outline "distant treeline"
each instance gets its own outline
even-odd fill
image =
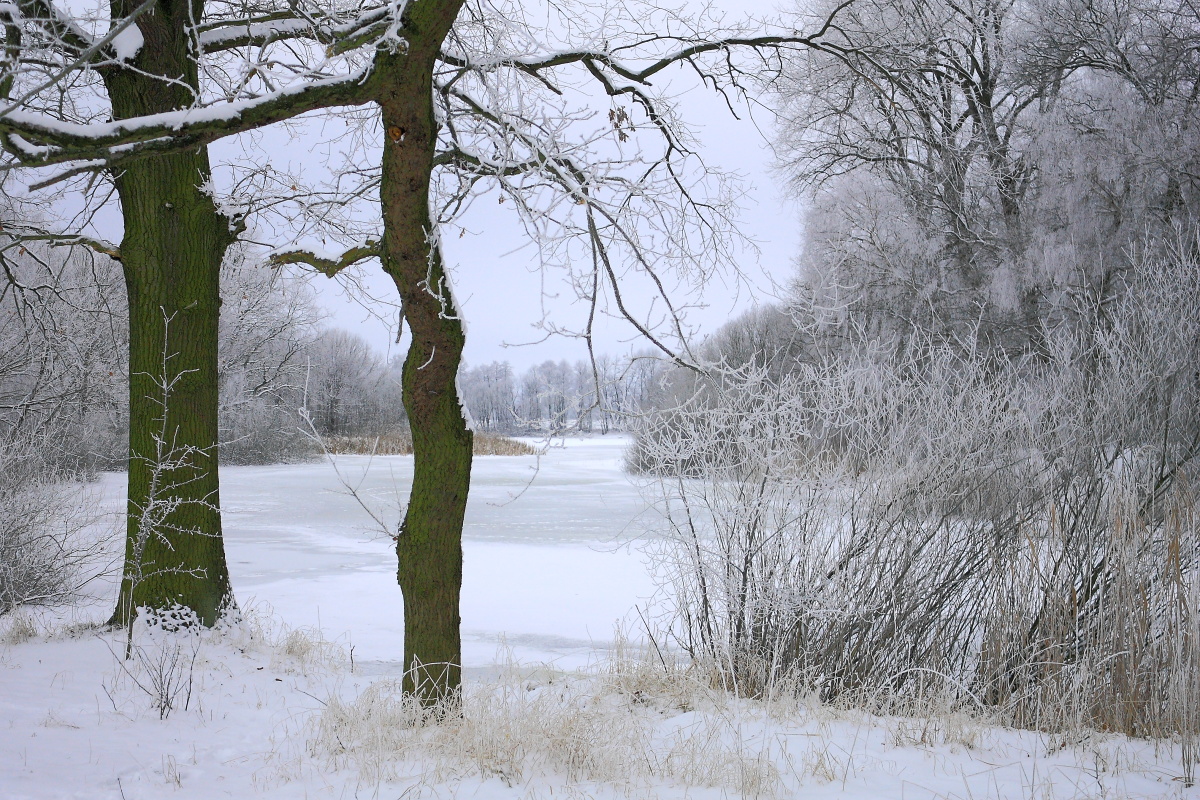
[[[221,459],[223,463],[267,463],[305,459],[320,452],[313,437],[387,436],[408,430],[400,389],[401,358],[388,359],[355,333],[327,327],[312,292],[304,281],[253,261],[245,251],[235,251],[223,267],[219,348]],[[8,260],[8,269],[20,272],[19,291],[15,280],[0,296],[0,444],[6,452],[34,454],[51,469],[72,472],[124,468],[128,409],[127,345],[128,322],[118,264],[91,253],[33,246]],[[492,432],[608,431],[627,428],[629,417],[647,404],[661,367],[653,357],[598,357],[595,364],[548,361],[517,376],[506,362],[463,369],[459,384],[477,429]]]
[[[548,360],[517,375],[508,362],[494,362],[464,369],[460,375],[459,387],[476,429],[509,433],[559,432],[567,430],[607,433],[614,430],[627,430],[636,416],[654,401],[663,369],[661,360],[651,355],[617,358],[605,355],[596,358],[594,365],[585,359],[573,363]]]
[[[265,463],[303,459],[319,451],[311,436],[381,433],[405,425],[397,374],[360,336],[322,326],[323,313],[305,282],[250,260],[244,251],[233,251],[222,271],[218,374],[220,393],[221,459],[223,463]],[[7,449],[32,450],[50,467],[71,472],[124,467],[128,404],[127,359],[128,322],[118,264],[84,252],[32,247],[19,258],[10,258],[9,268],[22,271],[20,285],[41,287],[38,291],[9,291],[0,297],[0,440]]]

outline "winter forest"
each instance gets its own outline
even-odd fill
[[[0,796],[16,798],[965,798],[1200,798],[1200,129],[1200,10],[1189,0],[793,0],[771,5],[545,0],[6,0],[0,17]],[[526,363],[466,360],[476,287],[455,243],[467,235],[520,240],[518,269],[540,281],[543,316],[521,321],[562,348]],[[794,204],[801,246],[770,288],[747,280],[762,252],[745,230],[757,190],[711,155],[705,140],[732,132],[769,153],[771,188]],[[325,309],[332,286],[391,327],[387,353]],[[700,307],[736,290],[750,297],[718,327],[693,323]],[[493,314],[522,313],[504,293],[486,298]]]

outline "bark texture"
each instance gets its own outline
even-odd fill
[[[462,534],[472,461],[472,432],[468,429],[455,382],[466,337],[446,275],[430,212],[429,195],[437,132],[433,106],[432,78],[436,55],[461,6],[461,0],[426,0],[410,5],[406,21],[407,49],[377,55],[375,79],[385,135],[381,190],[384,227],[382,264],[398,289],[412,337],[402,374],[404,404],[411,425],[414,449],[414,477],[408,506],[397,540],[398,576],[405,607],[405,673],[403,689],[428,705],[456,700],[461,684],[460,594],[462,581]]]
[[[220,268],[225,252],[235,238],[230,222],[204,190],[211,174],[206,148],[143,159],[125,165],[115,179],[122,206],[124,229],[121,252],[130,312],[130,425],[128,515],[125,573],[113,621],[124,625],[141,605],[163,610],[178,605],[192,609],[203,624],[212,625],[232,599],[221,531],[217,465],[218,420],[217,349]],[[102,73],[116,119],[176,110],[191,105],[198,85],[197,65],[189,56],[188,25],[201,18],[202,3],[162,1],[136,21],[146,41],[131,65],[106,67]],[[113,0],[112,18],[127,16],[138,3]]]

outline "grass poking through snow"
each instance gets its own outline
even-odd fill
[[[264,615],[250,613],[237,625],[186,637],[191,698],[164,716],[118,667],[103,639],[113,634],[74,630],[54,636],[32,633],[32,618],[0,620],[0,796],[36,798],[286,797],[473,798],[480,800],[794,798],[1018,798],[1057,799],[1200,798],[1200,790],[1183,785],[1178,742],[1138,740],[1084,730],[1072,739],[1006,728],[934,698],[886,717],[824,703],[789,690],[764,699],[739,699],[715,689],[712,674],[624,647],[602,665],[576,674],[503,663],[491,678],[467,682],[457,713],[429,713],[402,695],[398,675],[352,671],[347,649],[310,630],[289,630]]]

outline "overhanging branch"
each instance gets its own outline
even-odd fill
[[[363,245],[349,249],[336,259],[329,259],[313,252],[300,249],[277,252],[269,255],[268,262],[273,268],[289,264],[304,264],[331,278],[355,264],[382,255],[378,240],[368,240]]]
[[[4,135],[6,148],[25,166],[38,167],[84,160],[102,161],[110,168],[137,157],[187,150],[207,144],[230,135],[260,128],[314,110],[338,106],[361,105],[370,99],[369,85],[370,71],[369,66],[352,75],[275,94],[261,99],[151,115],[105,124],[70,124],[42,114],[15,110],[0,119],[0,134]]]

